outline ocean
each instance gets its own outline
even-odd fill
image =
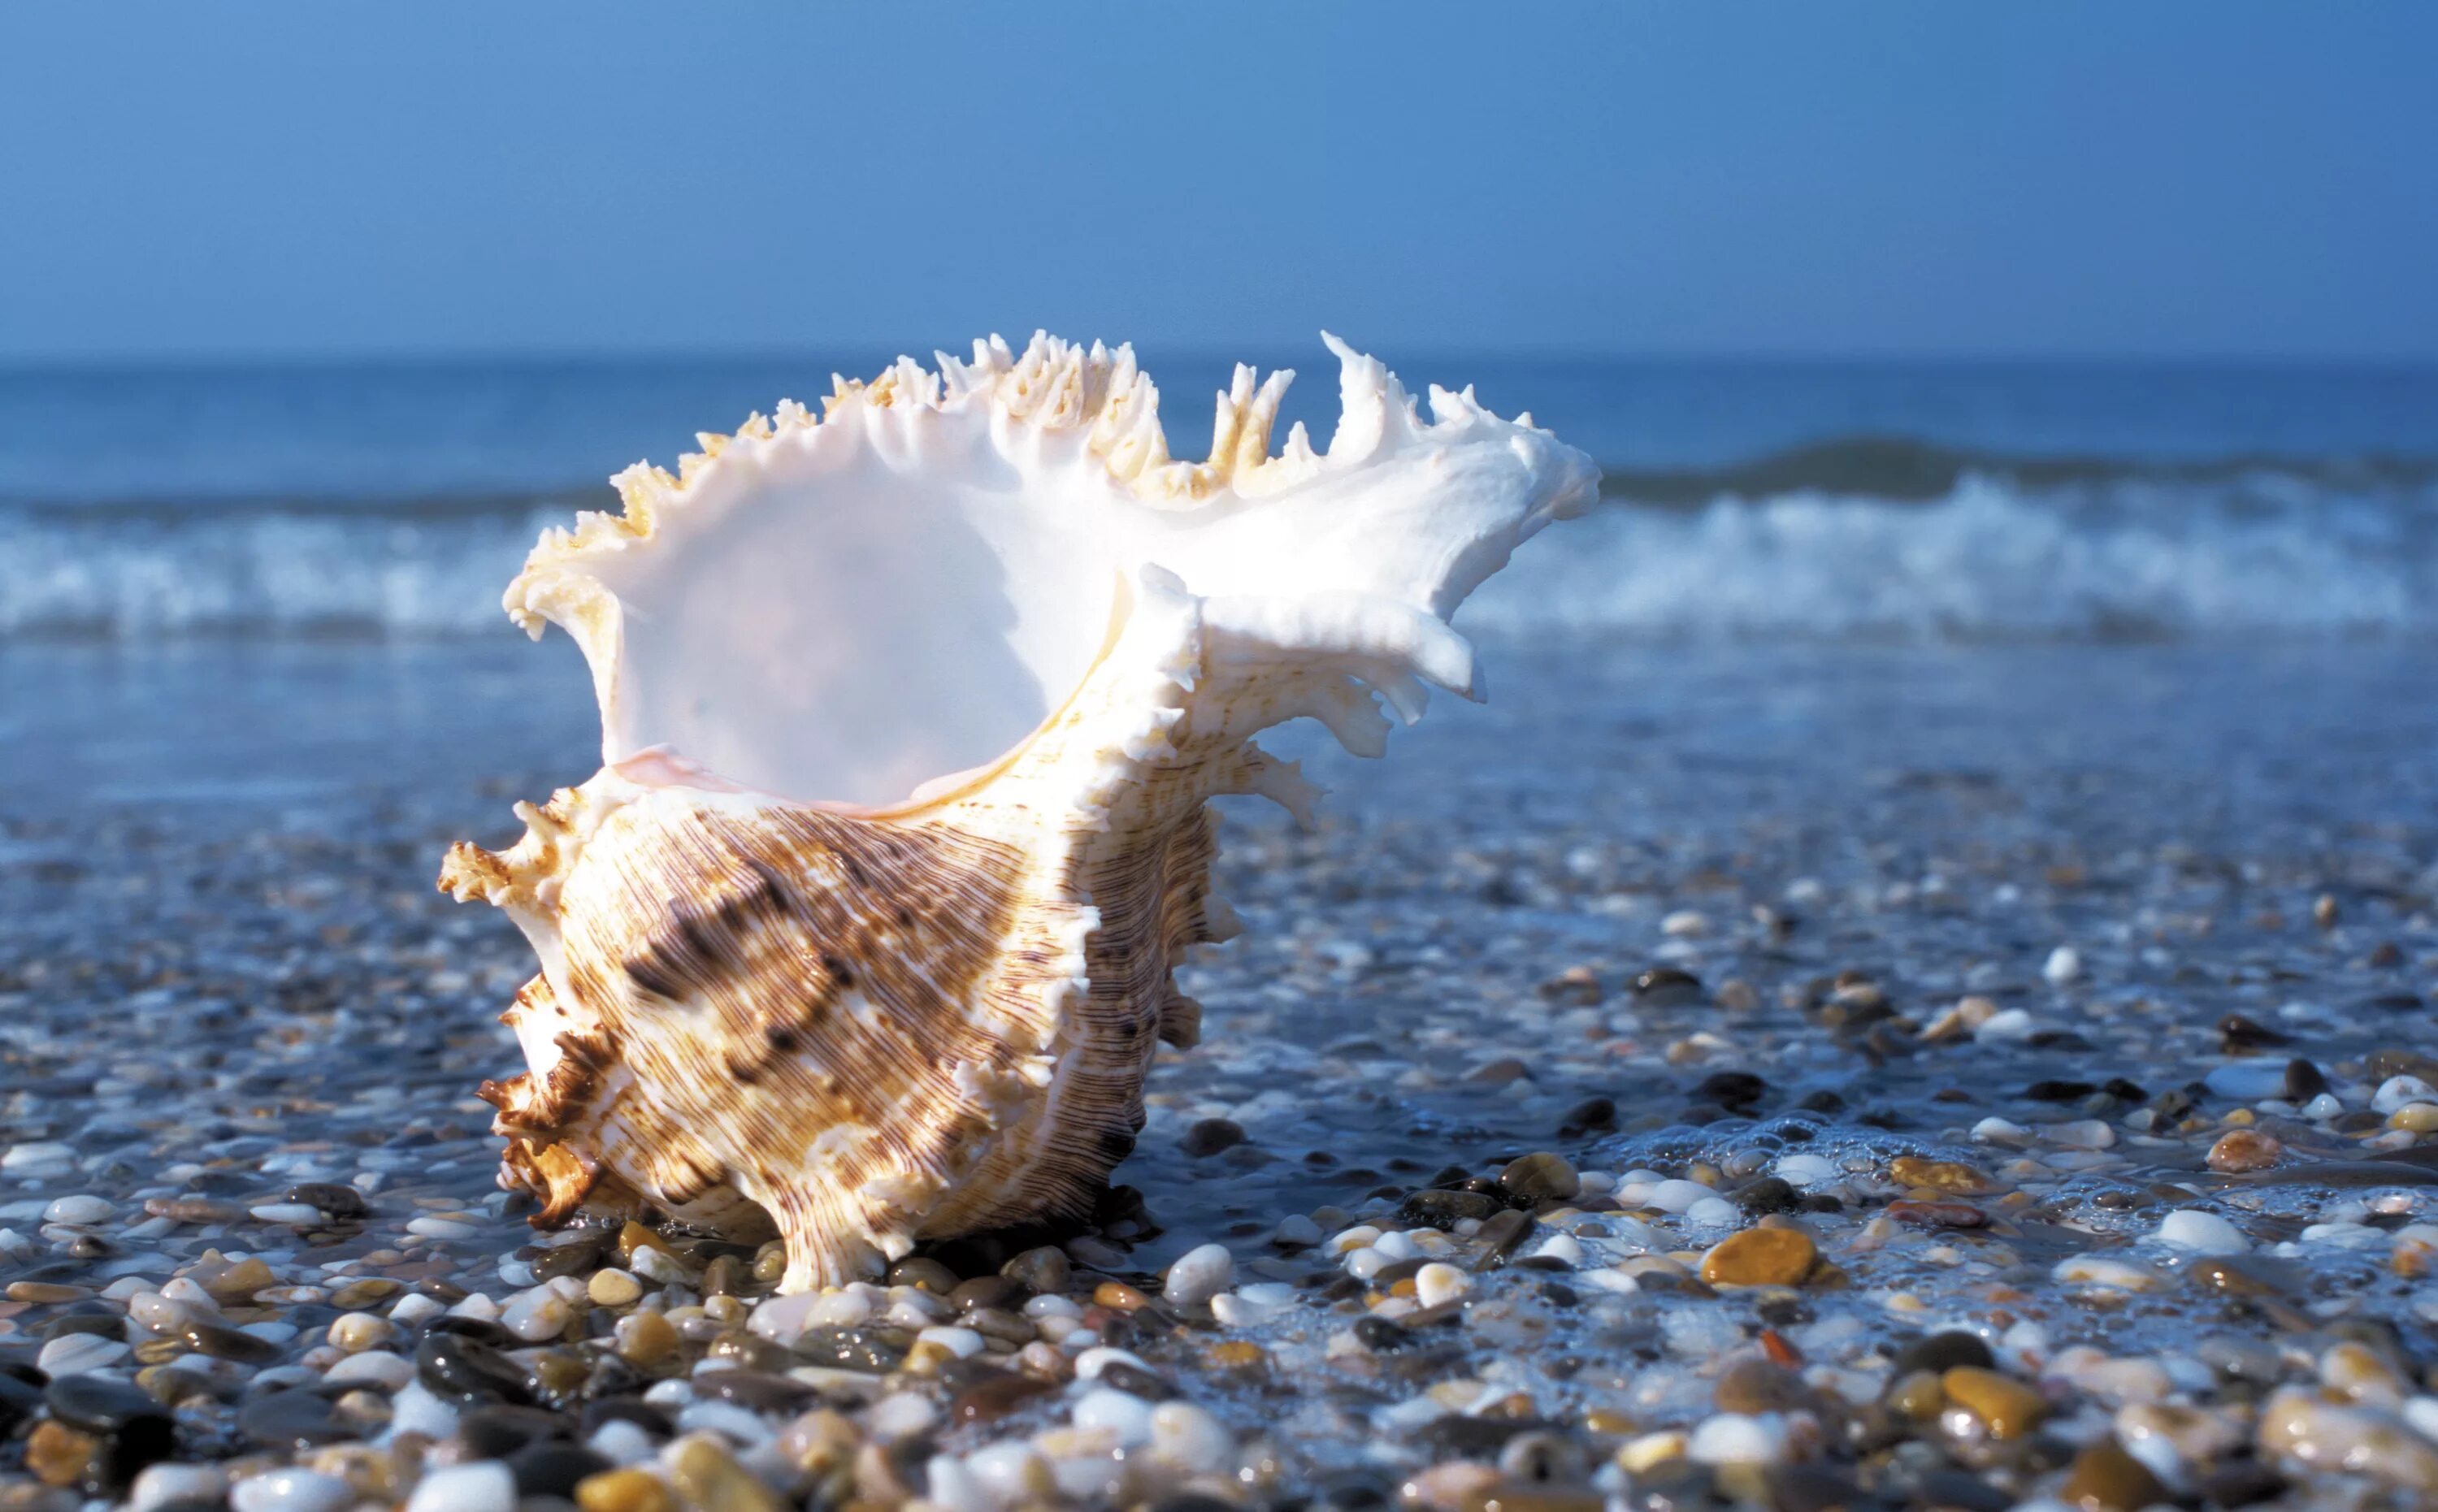
[[[2438,370],[2277,366],[1675,362],[1415,355],[1384,353],[1412,389],[1469,383],[1500,413],[1523,409],[1608,468],[1608,509],[1568,531],[1569,550],[1529,549],[1468,608],[1462,625],[1519,632],[1613,631],[1634,637],[1940,641],[2155,638],[2225,633],[2426,635],[2438,625]],[[671,465],[698,431],[726,431],[784,396],[817,399],[834,369],[869,376],[890,354],[865,351],[798,359],[218,367],[0,373],[0,640],[145,642],[195,637],[428,639],[500,633],[499,593],[540,526],[613,501],[605,478],[637,459]],[[1197,456],[1228,362],[1147,350],[1174,453]],[[1285,413],[1325,438],[1335,413],[1334,372],[1316,344]]]

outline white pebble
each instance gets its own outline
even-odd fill
[[[2082,976],[2083,965],[2079,953],[2071,945],[2060,945],[2052,950],[2042,966],[2042,976],[2052,986],[2063,986]]]
[[[2155,1236],[2164,1244],[2205,1256],[2246,1254],[2252,1247],[2239,1229],[2225,1218],[2199,1209],[2188,1208],[2172,1211],[2161,1222]]]
[[[997,1503],[989,1491],[960,1459],[950,1453],[930,1456],[925,1467],[927,1487],[924,1503],[945,1512],[996,1512]]]
[[[638,1424],[623,1418],[614,1418],[604,1422],[586,1441],[588,1447],[618,1466],[638,1465],[654,1458],[659,1450],[657,1441]]]
[[[1998,1011],[1983,1021],[1972,1032],[1977,1042],[2013,1042],[2027,1039],[2039,1031],[2040,1026],[2038,1019],[2025,1009],[2012,1008]]]
[[[876,1440],[890,1442],[926,1432],[938,1420],[938,1409],[928,1398],[910,1391],[892,1394],[874,1404],[866,1416],[865,1427],[868,1433]]]
[[[1095,1387],[1077,1400],[1072,1413],[1073,1425],[1080,1429],[1103,1428],[1113,1432],[1122,1446],[1132,1447],[1146,1443],[1152,1435],[1152,1406],[1131,1394],[1105,1387]]]
[[[1040,1502],[1051,1474],[1049,1464],[1032,1444],[1020,1440],[992,1444],[966,1456],[963,1467],[998,1506],[1015,1506]]]
[[[48,1142],[27,1142],[11,1146],[5,1155],[0,1155],[0,1169],[19,1170],[63,1166],[73,1162],[75,1155],[73,1148],[63,1143]]]
[[[1152,1450],[1193,1473],[1214,1473],[1224,1468],[1235,1453],[1235,1435],[1213,1415],[1203,1408],[1184,1401],[1168,1401],[1154,1408],[1149,1415]]]
[[[1697,1463],[1715,1465],[1769,1465],[1785,1460],[1788,1450],[1788,1431],[1784,1422],[1774,1415],[1768,1417],[1722,1412],[1706,1419],[1696,1428],[1687,1447],[1687,1457]]]
[[[683,1283],[691,1278],[683,1265],[672,1256],[653,1246],[639,1245],[634,1249],[628,1267],[636,1275],[665,1285]]]
[[[1381,1233],[1371,1245],[1374,1250],[1392,1260],[1417,1257],[1421,1254],[1421,1250],[1409,1233],[1400,1230],[1391,1230]]]
[[[1376,1225],[1363,1224],[1342,1231],[1330,1240],[1329,1247],[1333,1253],[1343,1255],[1357,1249],[1369,1247],[1380,1237],[1381,1231]]]
[[[149,1467],[137,1476],[131,1488],[127,1504],[128,1512],[150,1512],[156,1507],[183,1500],[207,1505],[219,1505],[226,1496],[228,1483],[226,1474],[215,1466],[177,1465],[163,1463]]]
[[[89,1372],[113,1363],[130,1353],[130,1345],[122,1340],[87,1333],[62,1334],[45,1343],[37,1356],[37,1365],[46,1376],[54,1378]]]
[[[406,1512],[514,1512],[517,1497],[514,1476],[506,1465],[498,1461],[481,1461],[427,1471],[406,1503]]]
[[[1190,1251],[1174,1262],[1168,1272],[1162,1294],[1172,1303],[1187,1305],[1203,1304],[1228,1287],[1233,1273],[1232,1257],[1225,1246],[1211,1242]]]
[[[566,1328],[574,1311],[566,1299],[552,1289],[538,1287],[522,1292],[511,1300],[501,1315],[500,1323],[519,1338],[529,1343],[538,1343],[557,1338]]]
[[[854,1293],[805,1292],[768,1299],[755,1306],[748,1321],[748,1329],[758,1337],[784,1344],[792,1343],[816,1323],[815,1312],[834,1297],[851,1298],[859,1310],[853,1318],[836,1320],[848,1324],[864,1322],[872,1310],[869,1303]]]
[[[1457,1300],[1470,1291],[1470,1277],[1454,1266],[1439,1262],[1423,1265],[1415,1275],[1416,1294],[1422,1307],[1427,1308]]]
[[[2100,1150],[2113,1147],[2117,1136],[2111,1126],[2100,1119],[2083,1119],[2047,1126],[2043,1132],[2051,1142],[2075,1149]]]
[[[1776,1175],[1797,1187],[1811,1187],[1834,1180],[1838,1174],[1837,1168],[1826,1157],[1814,1153],[1799,1152],[1781,1156],[1772,1168]]]
[[[354,1496],[344,1480],[309,1470],[292,1468],[273,1470],[238,1483],[231,1491],[230,1503],[236,1512],[335,1512],[353,1503]]]
[[[2146,1292],[2165,1290],[2169,1284],[2167,1277],[2155,1270],[2132,1263],[2086,1255],[2070,1257],[2058,1263],[2052,1273],[2054,1279],[2068,1285],[2084,1285],[2129,1292]]]
[[[2393,1114],[2409,1103],[2438,1101],[2438,1090],[2421,1079],[2407,1075],[2399,1075],[2389,1079],[2380,1084],[2373,1096],[2372,1108],[2381,1114]]]
[[[1078,1355],[1074,1363],[1074,1374],[1078,1380],[1088,1381],[1097,1380],[1102,1371],[1110,1363],[1122,1363],[1141,1370],[1148,1374],[1153,1373],[1149,1364],[1139,1356],[1127,1350],[1111,1346],[1101,1345],[1087,1348]]]
[[[323,1222],[323,1212],[309,1204],[272,1204],[255,1206],[249,1209],[253,1217],[263,1222],[294,1225],[308,1225]]]
[[[392,1400],[391,1429],[398,1433],[417,1433],[434,1439],[447,1438],[454,1433],[458,1422],[457,1409],[423,1386],[419,1381],[411,1380],[397,1392]]]
[[[1571,1267],[1579,1268],[1584,1263],[1585,1254],[1582,1243],[1570,1234],[1560,1232],[1550,1235],[1533,1250],[1533,1256],[1557,1259]]]
[[[79,1225],[89,1225],[107,1222],[116,1211],[112,1204],[97,1196],[81,1194],[59,1198],[44,1208],[44,1218],[46,1222]]]
[[[397,1333],[397,1327],[388,1319],[365,1312],[348,1312],[330,1323],[327,1337],[328,1344],[351,1353],[376,1348],[389,1341]]]
[[[1688,1222],[1699,1225],[1723,1225],[1736,1223],[1739,1220],[1739,1211],[1732,1203],[1723,1198],[1713,1196],[1695,1203],[1686,1209],[1684,1216]]]
[[[983,1335],[974,1328],[950,1326],[933,1326],[920,1329],[916,1341],[933,1343],[948,1350],[960,1359],[968,1359],[982,1352],[986,1345]]]
[[[347,1355],[331,1365],[324,1379],[333,1383],[371,1383],[395,1392],[415,1378],[415,1367],[412,1362],[398,1354],[377,1349],[368,1349]]]
[[[1670,1179],[1655,1184],[1646,1201],[1651,1205],[1671,1213],[1684,1213],[1695,1204],[1718,1195],[1712,1188],[1700,1183],[1683,1179]]]
[[[1279,1224],[1272,1237],[1272,1242],[1281,1246],[1306,1247],[1319,1242],[1322,1235],[1318,1226],[1311,1218],[1301,1215],[1291,1215]]]
[[[1250,1327],[1272,1319],[1284,1310],[1283,1306],[1262,1301],[1241,1291],[1234,1292],[1223,1293],[1212,1298],[1210,1304],[1214,1318],[1224,1327]]]
[[[481,1230],[476,1224],[427,1214],[411,1220],[406,1225],[408,1232],[420,1236],[440,1239],[471,1239],[479,1236]]]
[[[160,1332],[178,1332],[203,1314],[203,1310],[188,1303],[173,1299],[155,1292],[145,1291],[133,1293],[128,1299],[130,1316],[138,1324]]]
[[[445,1306],[435,1298],[420,1292],[411,1292],[399,1298],[389,1310],[388,1317],[399,1327],[412,1327],[445,1311]]]

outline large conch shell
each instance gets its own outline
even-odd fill
[[[1434,387],[1427,424],[1382,364],[1329,339],[1342,364],[1342,417],[1324,455],[1297,425],[1273,457],[1269,432],[1289,376],[1237,369],[1207,463],[1173,463],[1133,354],[1036,337],[1019,357],[997,338],[928,373],[905,359],[870,384],[839,381],[820,421],[792,402],[685,457],[679,477],[641,465],[617,478],[626,509],[547,533],[504,597],[520,625],[567,628],[588,658],[602,714],[604,767],[586,783],[516,809],[528,833],[507,851],[452,847],[439,886],[504,907],[537,949],[541,968],[507,1013],[530,1069],[482,1089],[507,1141],[501,1182],[536,1194],[541,1224],[652,1209],[723,1232],[785,1239],[788,1292],[869,1275],[922,1239],[1083,1213],[1136,1140],[1155,1040],[1192,1045],[1200,1014],[1171,976],[1183,949],[1233,932],[1207,887],[1213,794],[1263,794],[1304,817],[1317,790],[1248,739],[1280,721],[1310,715],[1356,754],[1381,754],[1390,709],[1411,723],[1432,685],[1478,697],[1474,648],[1445,622],[1523,539],[1596,498],[1597,471],[1547,433]]]

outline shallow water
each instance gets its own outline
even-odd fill
[[[1281,736],[1335,793],[1312,835],[1255,803],[1230,803],[1217,884],[1248,926],[1185,974],[1206,1014],[1202,1046],[1162,1056],[1139,1152],[1116,1173],[1143,1202],[1109,1214],[1125,1272],[1152,1272],[1208,1239],[1307,1300],[1235,1333],[1271,1352],[1263,1382],[1208,1366],[1202,1335],[1138,1336],[1132,1346],[1242,1431],[1272,1430],[1287,1487],[1343,1473],[1403,1472],[1450,1450],[1410,1401],[1437,1380],[1528,1397],[1535,1423],[1613,1407],[1653,1429],[1702,1417],[1719,1363],[1771,1327],[1836,1380],[1886,1371],[1886,1351],[1935,1326],[1970,1327],[2027,1371],[2082,1345],[2176,1362],[2222,1332],[2299,1342],[2341,1320],[2376,1323],[2407,1359],[2430,1362],[2438,1295],[2389,1265],[2389,1236],[2428,1215],[2430,1169],[2376,1144],[2372,1052],[2438,1055],[2427,1000],[2438,964],[2438,714],[2425,649],[2396,642],[1844,648],[1490,643],[1491,707],[1442,706],[1374,765]],[[207,1246],[507,1293],[529,1236],[491,1187],[494,1145],[473,1082],[514,1067],[509,1037],[490,1022],[530,963],[505,922],[431,890],[447,840],[508,836],[507,804],[589,772],[589,700],[570,651],[501,646],[189,645],[169,651],[10,647],[0,665],[0,1146],[65,1143],[69,1155],[0,1169],[1,1276],[97,1284],[188,1261]],[[1348,1327],[1314,1287],[1333,1261],[1268,1242],[1290,1215],[1380,1222],[1450,1167],[1476,1176],[1535,1150],[1616,1178],[1627,1213],[1558,1221],[1586,1275],[1617,1258],[1700,1251],[1737,1226],[1715,1210],[1633,1212],[1653,1179],[1695,1174],[1725,1193],[1775,1170],[1843,1205],[1812,1219],[1843,1279],[1783,1308],[1646,1289],[1615,1294],[1536,1272],[1485,1272],[1469,1347],[1392,1366],[1330,1343]],[[60,1194],[100,1195],[130,1222],[143,1199],[196,1192],[248,1202],[377,1172],[370,1217],[310,1231],[246,1222],[102,1235],[107,1253],[83,1257],[41,1210]],[[1889,1220],[1898,1156],[1967,1161],[1990,1180],[1969,1228]],[[2226,1215],[2257,1249],[2258,1296],[2201,1281],[2157,1230],[2179,1206]],[[2226,1116],[2245,1108],[2288,1150],[2276,1172],[2230,1182],[2200,1164]],[[1917,1032],[1966,995],[1985,996],[2014,1029],[1934,1044]],[[2288,1057],[2322,1072],[2335,1102],[2301,1111],[2281,1098]],[[27,1353],[55,1309],[9,1303],[0,1351]],[[2057,1273],[2078,1255],[2132,1261],[2136,1281],[2102,1286]],[[2218,1026],[2240,1013],[2290,1042],[2230,1056]],[[944,1433],[947,1452],[1058,1418],[1038,1405],[992,1429]],[[1202,1159],[1178,1147],[1223,1117],[1247,1137]],[[2027,1489],[2044,1471],[2009,1462],[1986,1472]],[[1634,988],[1660,966],[1695,980]]]

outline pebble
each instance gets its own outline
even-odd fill
[[[786,1512],[786,1504],[760,1480],[744,1468],[728,1450],[711,1438],[694,1434],[673,1444],[666,1459],[671,1480],[680,1499],[698,1512]]]
[[[1162,1293],[1169,1302],[1183,1306],[1202,1305],[1228,1287],[1235,1270],[1231,1253],[1223,1245],[1209,1242],[1189,1251],[1169,1266]]]
[[[1074,1404],[1071,1415],[1074,1425],[1080,1429],[1104,1429],[1113,1433],[1121,1446],[1131,1447],[1148,1443],[1152,1435],[1152,1406],[1133,1394],[1108,1387],[1096,1387],[1086,1392]]]
[[[2209,1169],[2224,1173],[2241,1173],[2270,1169],[2282,1158],[2284,1147],[2276,1137],[2265,1132],[2252,1129],[2235,1129],[2221,1135],[2211,1147],[2205,1158]]]
[[[2310,1467],[2358,1472],[2419,1493],[2438,1493],[2438,1450],[2394,1416],[2374,1409],[2338,1404],[2308,1389],[2289,1386],[2274,1391],[2261,1409],[2255,1439],[2263,1455],[2286,1457]]]
[[[593,1305],[613,1309],[629,1306],[638,1301],[643,1293],[642,1283],[630,1273],[615,1267],[606,1267],[592,1274],[587,1284],[587,1295]]]
[[[1437,1307],[1462,1298],[1471,1289],[1471,1279],[1464,1272],[1443,1262],[1432,1262],[1422,1266],[1413,1276],[1418,1300],[1425,1308]]]
[[[1808,1235],[1792,1228],[1755,1227],[1732,1235],[1705,1253],[1699,1269],[1702,1281],[1712,1286],[1797,1286],[1809,1275],[1817,1258],[1816,1245]]]
[[[55,1378],[74,1376],[105,1367],[126,1357],[130,1351],[130,1345],[122,1340],[91,1333],[66,1333],[46,1342],[38,1353],[36,1363],[45,1375]]]
[[[74,1225],[92,1225],[105,1222],[115,1215],[115,1209],[113,1204],[97,1196],[81,1194],[59,1198],[48,1204],[42,1213],[45,1222]]]
[[[2003,1440],[2023,1436],[2046,1415],[2047,1404],[2038,1390],[1990,1370],[1961,1365],[1948,1370],[1941,1376],[1940,1386],[1948,1399],[1981,1421],[1992,1437]]]
[[[2225,1218],[2200,1209],[2184,1208],[2167,1214],[2154,1234],[2161,1243],[2206,1257],[2244,1254],[2252,1247],[2239,1229]]]
[[[676,1512],[676,1503],[666,1484],[658,1476],[637,1468],[612,1469],[588,1478],[575,1488],[574,1500],[581,1512]]]
[[[2041,976],[2052,985],[2060,987],[2077,980],[2083,975],[2083,964],[2079,952],[2071,945],[2059,945],[2053,949],[2042,965]]]
[[[131,1485],[126,1505],[129,1512],[147,1512],[182,1503],[209,1507],[221,1505],[227,1495],[229,1483],[226,1473],[217,1466],[161,1463],[146,1468]]]
[[[2090,1512],[2134,1512],[2171,1500],[2169,1492],[2151,1469],[2112,1439],[2089,1446],[2076,1454],[2058,1494],[2060,1501]]]
[[[507,1465],[493,1461],[446,1467],[425,1472],[406,1503],[405,1512],[515,1512],[518,1499],[517,1479]]]
[[[1686,1456],[1698,1463],[1717,1466],[1735,1465],[1771,1465],[1785,1460],[1789,1452],[1789,1433],[1784,1418],[1722,1412],[1704,1420],[1692,1432],[1686,1447]]]
[[[301,1468],[277,1468],[237,1482],[230,1491],[230,1503],[235,1512],[337,1512],[353,1504],[356,1497],[344,1480]]]
[[[1500,1172],[1499,1183],[1515,1199],[1527,1203],[1575,1198],[1581,1189],[1581,1180],[1573,1166],[1554,1152],[1543,1152],[1521,1157],[1508,1164]]]

